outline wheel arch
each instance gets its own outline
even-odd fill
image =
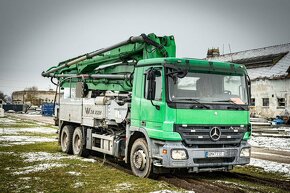
[[[151,140],[148,135],[147,131],[143,128],[134,127],[130,127],[129,132],[129,134],[127,136],[128,143],[126,143],[126,152],[125,161],[126,163],[130,163],[130,156],[131,148],[134,142],[135,141],[140,138],[144,138],[146,141],[148,146],[149,156],[152,157],[151,146]]]

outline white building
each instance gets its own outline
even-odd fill
[[[251,112],[268,118],[273,118],[278,115],[282,115],[290,113],[290,47],[290,43],[285,44],[249,50],[228,54],[217,56],[210,56],[206,59],[214,61],[226,61],[236,63],[243,64],[247,67],[249,76],[252,82],[252,95],[251,99],[252,103]]]
[[[48,91],[43,91],[37,90],[33,91],[29,90],[25,90],[21,91],[16,91],[12,93],[12,100],[13,104],[23,104],[34,105],[39,106],[44,103],[54,103],[55,98],[56,99],[56,103],[58,103],[59,96],[59,92],[56,97],[56,95],[55,91],[52,90]],[[61,97],[63,96],[63,93],[60,93]]]

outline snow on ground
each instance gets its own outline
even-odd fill
[[[0,131],[0,135],[14,135],[19,134],[19,130],[17,129],[10,128],[12,129],[8,128],[1,128]]]
[[[70,172],[65,172],[73,176],[80,176],[82,174],[80,172],[68,171]]]
[[[57,153],[37,152],[26,152],[28,153],[23,153],[19,154],[21,158],[23,158],[25,163],[26,162],[31,162],[29,163],[36,162],[41,162],[39,163],[34,165],[21,168],[18,168],[17,171],[14,170],[9,167],[4,169],[8,170],[12,170],[12,174],[15,175],[19,175],[37,172],[48,170],[54,168],[67,166],[67,164],[56,162],[63,159],[78,159],[76,160],[95,162],[95,161],[96,160],[87,158],[85,159],[81,157],[73,156],[69,156],[61,153]],[[68,174],[75,176],[80,176],[81,174],[80,172],[70,171],[69,170]],[[5,154],[3,153],[12,154],[17,154],[13,152],[0,152],[0,154]],[[78,185],[82,186],[82,184],[78,184]],[[55,162],[50,162],[53,161]]]
[[[21,128],[20,131],[23,132],[29,132],[36,133],[51,134],[56,134],[57,129],[56,131],[56,129],[41,127],[36,127],[38,128]]]
[[[32,127],[34,128],[0,128],[0,135],[15,134],[19,134],[22,132],[39,133],[44,134],[56,134],[57,129],[50,128],[44,127],[34,127],[36,128]]]
[[[96,162],[96,160],[89,158],[84,158],[76,156],[69,155],[61,153],[57,153],[39,152],[29,152],[25,153],[21,153],[20,156],[21,157],[24,159],[24,162],[34,162],[39,161],[43,162],[48,161],[56,161],[64,159],[73,159],[80,160],[86,162],[92,162],[92,163]]]
[[[31,117],[42,117],[42,115],[35,112],[30,112],[26,114],[22,114],[22,116]]]
[[[33,136],[17,136],[11,135],[13,136],[0,136],[0,142],[2,142],[2,144],[0,144],[0,146],[9,146],[16,145],[33,144],[39,142],[50,142],[57,141],[56,139],[52,138],[43,137]]]
[[[74,184],[74,188],[78,188],[81,187],[86,183],[82,182],[77,182]]]
[[[253,137],[253,135],[250,141],[249,141],[252,146],[263,147],[271,149],[276,150],[290,151],[290,139],[288,138],[283,138],[265,137]]]
[[[95,163],[96,161],[96,160],[88,158],[83,158],[80,160],[87,162]]]
[[[290,127],[280,127],[277,129],[288,131],[290,131]]]
[[[5,124],[12,124],[16,123],[16,121],[8,118],[0,118],[0,123]]]
[[[41,162],[34,165],[21,168],[18,168],[17,171],[12,171],[13,176],[14,175],[18,175],[32,173],[46,170],[59,167],[64,167],[68,165],[66,164],[60,163],[57,161],[64,159],[75,159],[87,162],[87,161],[94,162],[96,161],[93,159],[85,158],[74,156],[69,156],[65,154],[59,153],[38,152],[29,152],[18,154],[17,154],[13,152],[0,152],[0,154],[5,154],[3,153],[18,155],[25,160],[23,161],[31,163],[36,162]],[[67,172],[67,173],[74,176],[78,176],[82,174],[80,172],[72,171]],[[10,166],[9,168],[6,168],[6,170],[11,170]]]
[[[41,163],[43,164],[32,165],[34,166],[29,166],[21,168],[19,168],[20,171],[13,172],[12,174],[17,175],[32,173],[36,172],[43,171],[53,168],[59,167],[63,167],[67,166],[67,164],[53,163]]]
[[[97,160],[87,158],[83,158],[75,156],[69,156],[65,154],[61,153],[36,152],[15,153],[14,152],[0,152],[0,156],[3,155],[13,155],[22,158],[24,162],[28,162],[34,165],[32,165],[20,168],[14,169],[10,167],[5,168],[5,170],[9,170],[13,175],[19,175],[26,174],[48,170],[53,168],[64,167],[68,165],[60,162],[60,161],[64,159],[71,159],[94,163]],[[46,137],[41,137],[36,135],[39,134],[56,134],[57,130],[53,128],[41,127],[34,127],[16,128],[10,127],[12,128],[0,128],[0,146],[8,146],[17,145],[32,144],[42,142],[53,142],[57,139]],[[7,118],[3,118],[5,119],[0,119],[0,124],[16,123],[20,121]],[[81,172],[71,171],[67,174],[77,176],[81,175]],[[79,187],[83,186],[83,182],[77,182],[74,187]],[[35,133],[37,134],[32,136],[28,136],[27,133]],[[23,123],[25,126],[27,124]]]
[[[56,139],[45,137],[34,136],[30,136],[20,135],[26,132],[31,133],[50,134],[55,134],[57,130],[53,128],[41,127],[33,127],[31,128],[0,128],[0,146],[9,146],[18,145],[33,144],[39,142],[51,142],[56,141]],[[14,120],[6,118],[2,119],[0,119],[1,123],[16,123]]]
[[[251,158],[250,165],[257,167],[263,168],[265,171],[270,172],[277,172],[282,173],[290,177],[290,164],[285,164],[264,160],[259,159]]]
[[[181,192],[174,191],[168,190],[157,190],[159,191],[149,192],[152,193],[181,193]],[[182,193],[195,193],[194,191],[182,191]]]
[[[113,190],[115,192],[124,191],[128,191],[128,192],[132,189],[132,185],[133,184],[129,183],[124,182],[124,183],[117,184]]]
[[[22,152],[21,157],[24,158],[24,162],[29,162],[42,161],[59,160],[64,158],[61,153],[55,153],[51,154],[53,153],[43,152],[29,152],[27,153],[23,153]]]

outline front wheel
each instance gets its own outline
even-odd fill
[[[148,176],[152,174],[152,160],[149,156],[148,144],[144,138],[140,138],[135,141],[132,146],[130,156],[130,161],[131,167],[133,174],[139,177],[145,178],[150,177]]]

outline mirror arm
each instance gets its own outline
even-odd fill
[[[247,89],[248,87],[247,91],[248,89],[248,96],[249,94],[248,98],[248,102],[250,106],[251,104],[250,105],[251,101],[251,80],[249,76],[250,75],[246,75],[247,79]]]

